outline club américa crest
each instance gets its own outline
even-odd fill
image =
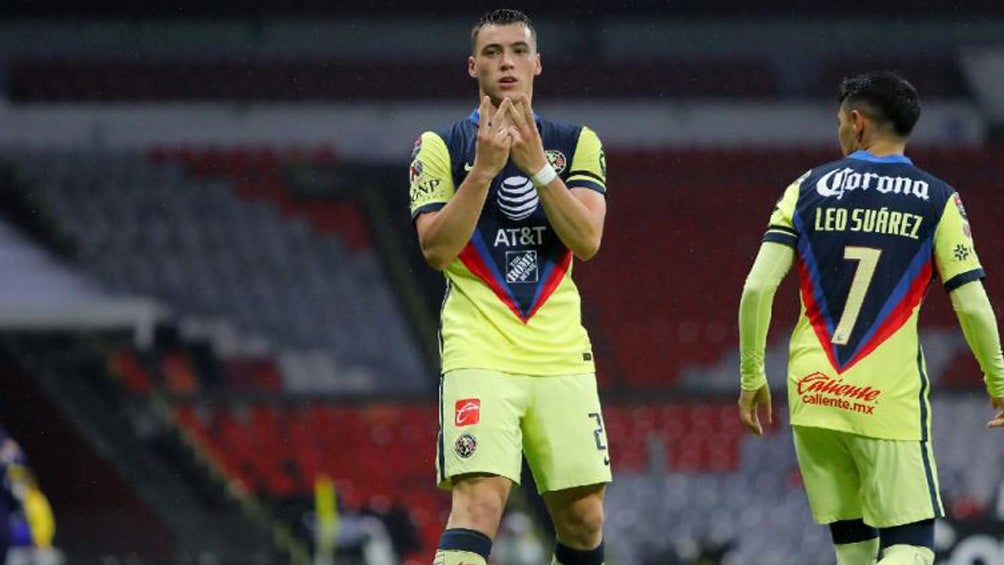
[[[464,459],[470,458],[475,452],[477,448],[477,440],[471,433],[464,433],[457,438],[454,447],[455,451],[458,456]]]
[[[561,174],[567,167],[567,160],[564,154],[558,150],[546,150],[545,153],[548,163],[552,166],[556,173]]]

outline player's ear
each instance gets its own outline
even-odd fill
[[[864,134],[867,127],[867,121],[863,113],[856,109],[851,109],[849,115],[853,131],[856,139],[860,140]]]
[[[534,54],[535,63],[534,76],[540,75],[542,71],[542,67],[541,56],[539,52]]]
[[[468,73],[471,78],[477,78],[477,74],[476,63],[475,57],[473,55],[468,57]]]

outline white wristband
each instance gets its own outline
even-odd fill
[[[531,179],[535,187],[542,187],[551,183],[558,175],[550,163],[546,163],[539,171],[532,175]]]

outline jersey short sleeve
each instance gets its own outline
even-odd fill
[[[410,209],[413,218],[424,212],[430,212],[442,208],[452,197],[456,189],[452,177],[449,152],[445,143],[439,135],[433,132],[424,132],[415,143],[409,170],[410,192]]]
[[[969,282],[983,278],[984,272],[977,256],[970,228],[961,199],[957,193],[953,193],[946,204],[935,232],[934,241],[934,251],[937,268],[946,290],[950,291]]]
[[[778,201],[769,219],[768,228],[763,237],[763,242],[772,242],[794,247],[798,245],[799,234],[794,225],[794,214],[802,182],[809,173],[806,172],[787,187],[782,196]]]
[[[602,145],[596,133],[587,127],[582,127],[565,184],[569,189],[581,187],[591,189],[606,195],[606,163]]]

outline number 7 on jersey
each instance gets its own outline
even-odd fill
[[[858,260],[858,264],[854,277],[850,286],[844,308],[830,343],[838,345],[846,345],[850,339],[850,335],[859,316],[868,289],[873,279],[882,250],[855,246],[846,246],[844,250],[844,260]]]

